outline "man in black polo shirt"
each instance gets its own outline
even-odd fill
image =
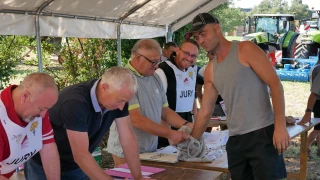
[[[109,69],[103,74],[101,79],[94,79],[67,87],[60,92],[58,101],[49,111],[49,115],[54,133],[54,137],[57,144],[60,157],[61,167],[61,179],[83,180],[92,179],[111,179],[98,165],[91,154],[98,145],[109,128],[113,121],[115,121],[120,135],[120,141],[123,148],[125,156],[128,157],[127,162],[133,175],[134,179],[142,179],[138,149],[136,138],[132,130],[128,110],[128,101],[131,100],[137,89],[137,80],[131,71],[125,68],[118,67],[114,67]],[[37,153],[25,167],[28,174],[26,176],[27,180],[45,179],[44,172],[39,156]]]

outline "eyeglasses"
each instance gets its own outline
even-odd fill
[[[153,67],[160,64],[162,61],[163,60],[160,60],[155,62],[151,60],[143,55],[139,53],[137,53],[138,55],[144,57],[146,60],[150,62],[152,67]]]
[[[196,59],[197,57],[197,55],[189,53],[189,52],[183,50],[179,47],[180,50],[182,51],[184,55],[192,58],[192,59]]]

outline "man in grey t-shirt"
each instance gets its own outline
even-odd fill
[[[221,29],[219,20],[208,13],[199,13],[192,21],[190,31],[186,34],[185,38],[193,37],[207,52],[213,52],[216,58],[209,63],[205,71],[204,90],[204,94],[200,109],[197,116],[191,136],[197,139],[200,139],[211,117],[213,107],[219,93],[224,99],[227,112],[227,123],[229,131],[229,139],[226,146],[228,161],[228,167],[232,180],[253,179],[281,179],[286,178],[286,171],[283,157],[281,154],[286,150],[289,145],[290,139],[286,126],[285,118],[284,114],[285,110],[283,90],[281,83],[267,57],[262,50],[250,41],[236,42],[228,41],[223,35]],[[272,107],[267,90],[267,84],[270,88],[272,93]]]
[[[186,133],[179,131],[175,131],[160,125],[161,119],[165,121],[170,125],[174,127],[179,128],[186,124],[190,127],[194,125],[184,120],[172,110],[168,106],[167,98],[159,76],[154,73],[160,62],[161,48],[157,41],[150,39],[142,39],[135,44],[132,50],[132,59],[127,66],[136,76],[138,83],[138,89],[133,98],[129,103],[129,112],[135,135],[136,135],[139,146],[140,153],[156,151],[159,136],[167,138],[171,143],[175,145],[187,139],[189,137]],[[119,142],[119,135],[115,125],[113,124],[110,129],[110,133],[108,142],[107,149],[113,156],[115,167],[125,163],[123,151],[120,143]]]

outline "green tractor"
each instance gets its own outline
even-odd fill
[[[299,43],[296,49],[295,56],[295,58],[308,59],[309,59],[309,56],[317,56],[317,49],[320,48],[320,10],[313,10],[312,17],[308,19],[301,20],[300,23],[300,32]]]
[[[276,52],[282,54],[282,58],[292,58],[294,57],[297,44],[296,41],[299,35],[299,34],[295,32],[294,15],[288,14],[254,14],[252,18],[248,17],[246,21],[244,36],[242,39],[242,41],[250,40],[258,45],[262,43],[268,45],[269,57],[273,59],[271,61],[273,65],[277,65],[276,60]],[[288,60],[282,60],[280,65],[288,63],[290,64],[294,62]]]

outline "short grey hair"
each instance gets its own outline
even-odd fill
[[[162,50],[159,43],[156,40],[152,39],[140,39],[140,40],[136,42],[136,43],[133,47],[131,51],[132,58],[136,52],[140,49],[150,50],[154,50],[158,53],[160,54],[158,55],[162,55]]]
[[[126,68],[115,66],[116,67],[112,67],[106,70],[102,76],[101,81],[102,84],[106,83],[112,88],[110,89],[119,90],[125,85],[134,93],[136,92],[138,87],[137,80],[134,74],[127,68]]]
[[[49,75],[45,73],[42,73],[38,72],[36,73],[32,73],[26,76],[23,80],[18,87],[21,91],[27,90],[28,91],[35,97],[38,95],[42,94],[46,89],[50,88],[55,89],[58,93],[58,89],[56,84],[53,78]]]

